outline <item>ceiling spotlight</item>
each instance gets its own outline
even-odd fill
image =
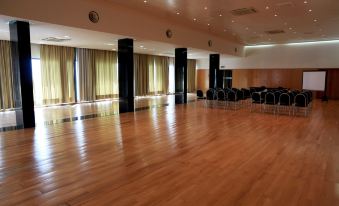
[[[312,21],[316,22],[319,20],[315,19]]]
[[[305,4],[307,4],[309,2],[305,0],[304,3]]]
[[[145,3],[147,3],[147,0],[142,1]]]
[[[209,26],[210,26],[210,23],[206,24]]]
[[[195,19],[194,17],[193,21],[197,21],[196,17]]]
[[[209,8],[206,6],[205,5],[204,10],[207,10]]]
[[[277,15],[279,14],[274,14],[275,17],[279,16]]]
[[[219,14],[220,17],[222,17],[222,14]]]
[[[292,30],[292,27],[289,27],[289,30]]]
[[[180,12],[175,13],[178,15],[180,15]]]
[[[142,48],[145,46],[141,45],[138,47]]]
[[[266,6],[265,9],[268,10],[269,8],[269,6]]]
[[[233,20],[230,22],[234,23],[236,21]]]
[[[308,12],[312,12],[312,9],[309,9]]]

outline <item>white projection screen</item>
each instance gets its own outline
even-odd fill
[[[303,89],[307,90],[316,91],[325,91],[326,79],[326,71],[304,71],[303,74]]]

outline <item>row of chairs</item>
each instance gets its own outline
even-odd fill
[[[240,106],[244,105],[246,101],[244,101],[248,99],[251,97],[249,89],[226,88],[222,89],[222,88],[215,89],[211,88],[207,90],[206,95],[205,105],[214,107],[216,106],[220,107],[236,109],[240,108]]]
[[[312,91],[290,91],[286,90],[274,91],[270,91],[254,92],[252,94],[252,99],[251,110],[252,112],[256,105],[260,104],[260,111],[262,111],[262,104],[265,112],[270,111],[274,113],[280,113],[288,111],[289,116],[292,111],[295,116],[300,110],[304,110],[305,116],[307,116],[311,109],[312,95]]]
[[[303,111],[306,117],[311,110],[312,92],[304,90],[303,91],[293,90],[292,91],[284,88],[279,88],[267,89],[263,87],[257,88],[243,89],[231,88],[221,88],[215,89],[211,88],[206,91],[206,98],[201,90],[197,90],[197,95],[198,99],[205,99],[205,105],[211,107],[219,107],[230,108],[235,110],[242,107],[251,104],[251,111],[256,109],[257,105],[260,105],[260,111],[277,113],[280,114],[288,112],[289,116],[290,114],[297,115],[301,111]]]

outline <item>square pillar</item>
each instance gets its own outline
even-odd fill
[[[125,39],[122,39],[118,40],[118,63],[119,85],[119,111],[120,113],[129,112],[134,112],[134,70],[133,47],[133,39],[127,39],[129,38]]]

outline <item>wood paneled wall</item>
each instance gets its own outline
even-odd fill
[[[198,90],[202,90],[204,93],[208,90],[209,86],[209,70],[207,69],[198,69],[197,72],[197,88]]]
[[[246,88],[254,86],[279,87],[279,86],[287,88],[296,89],[302,89],[302,81],[303,71],[318,70],[316,69],[239,69],[231,71],[233,72],[232,86],[238,88]],[[329,69],[327,75],[328,75],[327,84],[327,96],[331,99],[339,99],[339,69]],[[204,92],[208,89],[209,75],[209,69],[199,69],[197,73],[197,88],[203,90]]]
[[[241,69],[237,70],[233,70],[233,79],[232,86],[238,88],[243,88],[264,86],[269,87],[282,87],[294,89],[302,89],[302,75],[303,70],[299,69]]]

